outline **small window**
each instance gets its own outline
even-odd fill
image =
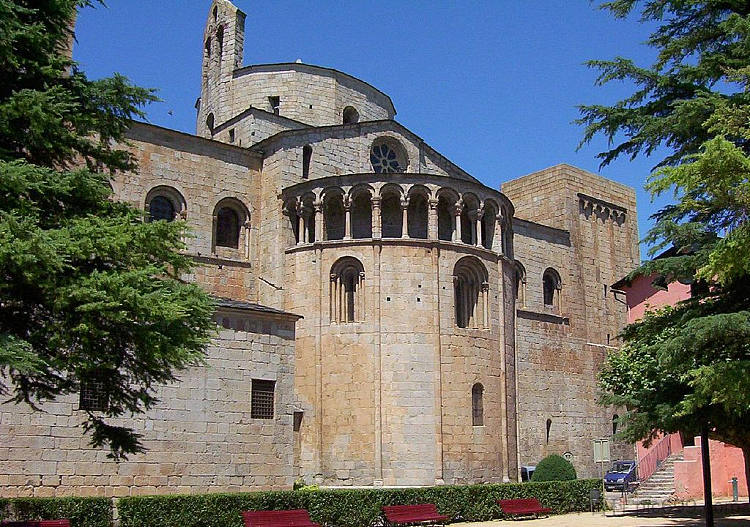
[[[549,443],[551,427],[552,425],[552,421],[551,419],[547,419],[546,424],[546,442]]]
[[[217,21],[218,13],[218,9],[216,5],[213,10],[213,19],[215,23]]]
[[[473,426],[483,426],[483,385],[480,383],[475,383],[472,388],[472,422]]]
[[[105,375],[101,372],[96,372],[81,381],[79,404],[79,410],[106,412],[109,408],[109,398],[106,389],[107,385]]]
[[[218,210],[217,217],[216,245],[224,247],[238,248],[240,228],[240,221],[237,212],[231,208],[227,207],[223,207]]]
[[[217,30],[217,35],[216,35],[218,46],[219,55],[221,56],[223,52],[224,33],[224,29],[221,25]]]
[[[251,404],[251,418],[262,419],[272,419],[274,416],[274,395],[275,381],[254,379],[252,381]]]
[[[233,128],[231,129],[230,129],[228,133],[229,137],[229,141],[230,143],[234,143],[235,139],[235,129]]]
[[[205,45],[205,52],[207,57],[210,58],[211,56],[211,39],[209,36],[206,40]]]
[[[351,106],[347,106],[343,111],[343,124],[353,124],[359,122],[359,114],[355,108]]]
[[[553,268],[548,268],[543,275],[543,299],[545,307],[550,307],[558,309],[560,308],[560,296],[561,282],[559,274]]]
[[[293,431],[295,432],[299,432],[301,428],[303,418],[303,414],[304,415],[302,411],[297,411],[293,412]]]
[[[214,119],[214,113],[209,113],[206,120],[206,125],[212,136],[214,132],[215,117]]]
[[[303,148],[303,155],[302,178],[304,179],[309,179],[310,166],[312,154],[312,147],[309,145],[305,145]]]
[[[150,200],[149,207],[149,217],[151,221],[157,221],[162,220],[170,222],[175,219],[175,207],[171,200],[166,197],[161,195],[157,195]]]
[[[269,96],[268,98],[272,113],[276,115],[280,115],[280,97],[278,96]]]
[[[612,420],[612,434],[615,435],[617,434],[618,426],[619,422],[619,418],[618,414],[614,414]]]

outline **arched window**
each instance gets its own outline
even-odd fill
[[[453,274],[454,286],[455,320],[458,327],[465,328],[477,328],[481,329],[489,327],[489,298],[488,291],[489,287],[486,267],[475,257],[467,256],[462,258],[456,263]]]
[[[383,195],[381,203],[381,226],[383,238],[399,238],[402,236],[403,222],[403,215],[400,197],[397,193],[391,191]]]
[[[184,217],[186,208],[186,203],[181,193],[172,187],[166,186],[157,186],[149,191],[146,197],[145,204],[145,209],[148,215],[148,221],[157,221],[161,220],[168,221],[174,221],[179,215]]]
[[[526,292],[526,270],[520,262],[516,262],[516,280],[515,284],[516,288],[516,302],[518,307],[525,307],[526,299],[525,300]]]
[[[208,129],[212,136],[214,134],[214,130],[215,120],[214,115],[213,113],[209,113],[206,119],[206,125]]]
[[[234,248],[238,248],[240,228],[240,222],[238,214],[231,208],[227,207],[223,207],[217,211],[216,244],[218,246]]]
[[[372,211],[371,198],[369,192],[365,190],[361,190],[353,196],[350,213],[351,220],[352,237],[356,239],[365,239],[372,238]]]
[[[331,267],[330,306],[330,322],[335,323],[349,323],[362,321],[364,317],[364,297],[363,293],[364,279],[364,268],[360,261],[352,257],[342,257]]]
[[[438,218],[438,239],[445,241],[452,241],[454,216],[452,210],[455,205],[455,200],[452,204],[450,199],[445,196],[441,195],[438,200],[437,212]]]
[[[480,383],[475,383],[472,388],[472,422],[473,426],[483,426],[483,385]]]
[[[614,414],[612,420],[612,434],[613,436],[617,434],[617,431],[619,422],[619,418],[618,414]]]
[[[460,217],[461,225],[461,241],[467,244],[476,245],[477,239],[477,217],[479,210],[479,200],[472,194],[465,194],[462,198],[463,206]]]
[[[211,39],[212,38],[208,37],[205,42],[205,52],[207,57],[210,58],[211,56]]]
[[[549,268],[544,271],[543,278],[543,301],[545,306],[560,310],[560,299],[561,281],[559,273],[552,268]]]
[[[547,419],[546,424],[546,443],[549,443],[551,427],[552,425],[552,421],[551,419]]]
[[[310,167],[312,155],[312,147],[309,145],[305,145],[303,148],[302,179],[308,179],[309,177]]]
[[[217,248],[241,249],[245,257],[249,257],[249,211],[238,199],[232,198],[225,198],[218,202],[214,209],[213,248],[215,252]]]
[[[353,124],[359,122],[359,114],[355,108],[351,106],[346,106],[343,111],[343,124]]]
[[[165,196],[158,195],[151,200],[149,208],[149,216],[152,222],[162,220],[170,222],[175,219],[175,208],[171,201]]]
[[[493,245],[497,220],[497,209],[492,203],[486,202],[483,208],[481,236],[481,244],[484,248],[501,252],[501,247],[493,247]]]
[[[301,227],[300,222],[299,208],[296,200],[292,199],[284,204],[283,213],[289,220],[289,226],[291,230],[291,234],[294,239],[292,243],[297,244],[303,241],[302,239],[303,233],[300,232]],[[286,244],[291,246],[292,239]]]
[[[408,234],[410,238],[426,239],[428,232],[428,205],[427,200],[423,194],[415,192],[410,195],[407,214]]]
[[[344,238],[345,232],[345,212],[343,204],[343,196],[337,192],[326,196],[324,200],[324,239],[329,240],[339,240]]]

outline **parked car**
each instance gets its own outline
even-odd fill
[[[522,482],[525,482],[530,481],[533,474],[537,466],[533,465],[527,465],[521,467],[521,476]]]
[[[636,464],[635,460],[619,460],[614,462],[610,470],[604,475],[604,486],[606,491],[615,490],[628,490],[635,485],[637,481]]]

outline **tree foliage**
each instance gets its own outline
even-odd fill
[[[641,69],[625,58],[591,63],[602,70],[599,83],[619,79],[634,81],[637,88],[632,96],[612,106],[583,106],[581,123],[586,125],[584,142],[601,133],[612,142],[624,137],[621,143],[600,155],[604,165],[621,155],[650,154],[659,144],[669,146],[673,152],[651,173],[646,186],[653,196],[672,191],[674,202],[654,214],[655,224],[644,240],[652,246],[651,254],[664,253],[633,272],[629,278],[652,277],[656,285],[665,286],[676,281],[691,284],[691,299],[646,314],[643,319],[623,330],[624,347],[609,356],[599,380],[603,403],[627,406],[622,435],[633,441],[652,436],[658,431],[697,433],[706,426],[713,437],[744,449],[747,476],[750,481],[750,225],[750,97],[750,3],[742,1],[617,0],[602,5],[620,18],[639,8],[643,20],[661,23],[647,42],[659,51],[655,65]]]
[[[557,454],[553,454],[545,457],[538,463],[531,479],[532,482],[559,481],[576,480],[577,476],[575,469],[571,463],[563,457]]]
[[[143,117],[142,106],[155,99],[152,91],[134,86],[122,76],[90,81],[64,53],[72,35],[70,27],[77,8],[90,5],[84,0],[47,0],[43,2],[0,0],[0,371],[5,379],[0,391],[11,392],[12,401],[38,406],[41,402],[80,391],[82,385],[97,381],[107,410],[82,412],[94,446],[108,445],[114,458],[142,450],[138,435],[120,418],[148,409],[155,403],[154,390],[157,384],[174,381],[179,371],[202,360],[203,350],[213,330],[211,299],[195,285],[183,282],[179,277],[193,266],[191,259],[180,252],[186,232],[183,222],[147,222],[140,211],[129,205],[113,201],[109,180],[116,171],[135,169],[132,157],[123,146],[123,135],[131,118]]]

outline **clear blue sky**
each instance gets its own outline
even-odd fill
[[[583,130],[574,124],[578,104],[612,103],[630,93],[630,85],[594,86],[596,72],[583,66],[585,60],[613,58],[618,55],[630,57],[647,66],[655,53],[643,44],[653,27],[640,24],[636,17],[619,21],[586,0],[518,0],[462,1],[410,0],[346,1],[234,0],[247,15],[244,64],[302,61],[343,71],[369,82],[391,96],[398,114],[395,118],[453,161],[490,187],[498,188],[502,182],[564,161],[637,188],[640,236],[644,235],[650,224],[648,218],[665,200],[652,204],[642,186],[651,168],[661,157],[632,161],[621,159],[600,171],[595,154],[607,147],[603,138],[575,152]],[[80,12],[74,57],[92,79],[120,72],[139,85],[156,88],[162,101],[147,108],[149,122],[190,133],[195,131],[195,100],[199,94],[203,28],[210,4],[209,0],[107,0],[107,6]]]

